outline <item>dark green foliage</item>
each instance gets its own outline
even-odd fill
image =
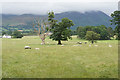
[[[112,28],[110,26],[109,28],[108,26],[107,31],[110,37],[113,37],[114,36],[114,32]]]
[[[20,33],[22,32],[20,32],[16,30],[15,30],[12,35],[14,39],[15,38],[22,38],[24,36]]]
[[[52,36],[51,34],[50,38],[56,41],[58,41],[58,44],[61,44],[61,40],[65,41],[66,40],[71,39],[70,35],[71,37],[71,31],[70,27],[74,25],[71,19],[70,21],[68,18],[64,18],[60,21],[62,22],[56,22],[58,21],[53,19],[54,17],[54,12],[50,12],[48,13],[49,17],[48,15],[48,20],[50,24],[51,29],[49,30],[52,32]]]
[[[7,33],[4,31],[2,31],[2,35],[5,35]]]
[[[112,22],[110,23],[116,25],[115,31],[117,36],[117,39],[120,40],[120,11],[113,11],[115,12],[111,14],[111,17],[114,19],[110,20]]]
[[[120,11],[113,11],[115,12],[111,14],[111,16],[113,19],[109,21],[113,22],[111,24],[119,25],[120,23]]]
[[[76,30],[72,30],[71,33],[71,35],[77,35],[77,34]]]
[[[98,34],[100,34],[100,38],[98,39],[103,40],[108,40],[112,37],[113,37],[114,35],[113,31],[111,27],[108,28],[103,25],[99,26],[92,26],[78,27],[77,29],[77,33],[79,38],[84,39],[85,39],[86,32],[89,31],[93,31],[97,33]]]
[[[78,27],[76,32],[77,32],[79,38],[84,39],[86,34],[86,32],[85,27]]]
[[[87,40],[91,41],[92,45],[95,41],[96,43],[96,39],[97,41],[100,37],[100,34],[98,34],[92,31],[87,31],[86,36],[85,35],[86,40]]]
[[[8,35],[12,35],[12,31],[10,29],[7,33]]]

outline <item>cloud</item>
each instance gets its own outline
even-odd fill
[[[2,13],[11,14],[37,14],[42,15],[46,14],[50,11],[55,11],[53,12],[58,13],[68,11],[76,11],[83,12],[93,10],[99,10],[104,12],[109,15],[114,11],[117,10],[118,6],[118,5],[117,1],[109,0],[109,2],[107,2],[107,0],[104,1],[106,2],[103,2],[103,0],[100,1],[102,2],[98,2],[98,0],[94,1],[96,0],[91,0],[94,2],[89,2],[88,0],[84,0],[87,2],[82,1],[84,2],[81,2],[77,0],[73,1],[74,0],[70,0],[68,3],[68,0],[62,1],[64,2],[57,0],[59,1],[55,0],[57,1],[53,0],[52,1],[44,0],[43,2],[40,0],[42,2],[22,2],[23,0],[20,2],[8,2],[2,3]],[[34,0],[29,0],[32,1]]]

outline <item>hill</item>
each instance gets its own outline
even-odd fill
[[[70,19],[74,22],[75,25],[70,28],[73,30],[74,30],[79,26],[85,26],[89,25],[90,26],[94,26],[105,25],[107,27],[114,27],[110,25],[110,21],[108,21],[112,18],[104,13],[105,12],[99,11],[89,11],[84,13],[73,11],[68,11],[70,12],[65,12],[57,14],[55,14],[55,19],[60,20],[65,17],[69,18]],[[19,29],[19,28],[24,29],[24,27],[26,27],[25,29],[27,29],[28,26],[28,29],[32,29],[31,24],[30,26],[31,22],[35,19],[33,18],[46,18],[46,20],[48,15],[40,15],[26,14],[20,15],[6,14],[2,14],[2,22],[3,26],[7,28],[6,26],[8,25],[9,27],[9,25],[13,27],[13,26],[17,26],[14,28],[17,28]],[[21,26],[18,28],[18,24],[19,25],[22,25],[22,28]]]

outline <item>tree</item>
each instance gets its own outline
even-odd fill
[[[10,29],[7,33],[8,35],[12,35],[12,31]]]
[[[20,33],[22,32],[20,32],[16,30],[15,30],[12,35],[14,39],[15,38],[22,38],[24,36]]]
[[[86,36],[87,31],[93,31],[97,33],[98,34],[100,34],[100,40],[109,40],[110,39],[110,35],[111,35],[108,31],[106,26],[102,25],[98,26],[88,26],[82,27],[82,26],[77,28],[77,33],[79,38],[84,39],[85,39],[85,34]]]
[[[77,34],[76,30],[72,30],[71,33],[71,35],[77,35]]]
[[[64,18],[60,21],[62,22],[56,22],[58,21],[53,19],[54,17],[54,12],[49,12],[48,15],[48,20],[50,24],[52,35],[49,37],[53,40],[58,41],[58,45],[59,45],[63,44],[61,42],[61,40],[65,41],[69,39],[71,39],[70,35],[71,37],[71,31],[70,27],[74,25],[71,19],[70,21],[68,18]]]
[[[120,11],[114,11],[111,15],[111,16],[113,19],[109,21],[111,21],[111,25],[116,25],[116,26],[117,32],[116,30],[117,34],[116,32],[118,40],[120,40]]]
[[[2,35],[5,35],[7,33],[4,31],[2,31]]]
[[[81,27],[78,27],[76,32],[77,32],[79,38],[84,39],[86,34],[86,30],[85,27],[79,26]]]
[[[33,24],[34,32],[36,32],[42,41],[41,45],[42,44],[45,44],[45,39],[46,37],[49,33],[49,27],[47,21],[46,23],[44,19],[42,20],[43,19],[39,20],[36,20],[36,18]]]
[[[109,34],[107,30],[107,27],[103,25],[97,26],[99,29],[98,28],[99,31],[98,32],[94,31],[95,32],[99,34],[100,34],[100,40],[110,40]]]
[[[114,36],[114,32],[112,28],[110,27],[108,27],[107,30],[108,34],[109,32],[109,37],[113,37]]]
[[[100,34],[98,34],[92,31],[87,31],[86,36],[85,36],[87,40],[89,40],[93,45],[94,41],[95,43],[97,39],[98,40],[100,38]]]

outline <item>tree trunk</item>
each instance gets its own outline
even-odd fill
[[[45,44],[45,40],[43,38],[42,40],[42,44]]]
[[[94,43],[93,39],[92,41],[92,45]]]
[[[62,45],[61,42],[61,40],[58,40],[58,45]]]
[[[40,38],[42,42],[41,44],[45,44],[45,35],[39,35]]]

